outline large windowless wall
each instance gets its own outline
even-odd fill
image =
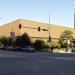
[[[10,32],[15,32],[15,36],[19,36],[23,34],[23,33],[27,33],[32,39],[41,39],[48,40],[49,34],[49,32],[48,31],[44,31],[41,29],[47,29],[48,30],[49,29],[49,25],[45,23],[42,23],[28,20],[19,19],[19,20],[14,21],[10,23],[6,24],[2,26],[0,26],[0,36],[4,36],[9,37],[10,36]],[[73,32],[73,36],[75,37],[75,29],[71,28],[64,27],[62,26],[54,25],[50,25],[50,35],[53,40],[56,39],[54,40],[58,39],[61,34],[61,32],[63,32],[65,30],[69,30]],[[20,30],[18,26],[19,26],[20,23],[22,26],[22,27]],[[39,31],[38,32],[38,28],[39,26],[41,30]]]

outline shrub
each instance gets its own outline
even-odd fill
[[[45,41],[41,40],[36,40],[34,43],[34,45],[35,49],[39,51],[43,51],[43,50],[45,46]]]
[[[15,46],[22,47],[26,46],[31,45],[31,42],[29,37],[27,33],[23,33],[25,34],[22,34],[22,36],[17,36],[17,37],[13,45],[15,44]]]
[[[29,37],[27,33],[24,33],[21,37],[21,41],[23,46],[31,45],[31,42]]]
[[[52,41],[51,43],[50,41],[50,46],[54,48],[59,48],[60,47],[60,43],[59,43],[56,41]]]
[[[4,45],[2,46],[7,46],[8,44],[8,38],[6,37],[1,37],[1,39],[0,39],[2,44]]]

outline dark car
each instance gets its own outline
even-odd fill
[[[11,50],[16,51],[20,51],[23,50],[19,47],[15,47]]]

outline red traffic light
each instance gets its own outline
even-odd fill
[[[38,27],[38,31],[40,31],[40,27]]]
[[[22,26],[20,25],[22,24],[19,24],[19,28],[20,30]]]

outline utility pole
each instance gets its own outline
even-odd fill
[[[49,26],[48,24],[49,28],[49,31],[48,29],[49,35],[49,51],[51,51],[51,47],[50,43],[51,41],[50,30],[50,9],[49,11]]]
[[[73,0],[74,12],[74,30],[75,28],[75,0]]]
[[[49,37],[50,37],[50,9],[49,11]],[[49,38],[49,42],[50,42],[50,38]]]

